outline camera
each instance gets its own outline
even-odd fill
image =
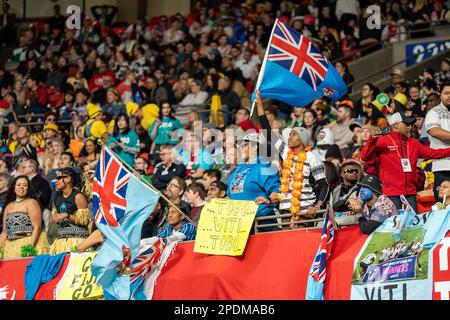
[[[381,135],[384,135],[382,136],[389,134],[390,132],[390,127],[383,127],[385,128],[381,128],[380,131]]]

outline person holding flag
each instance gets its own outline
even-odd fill
[[[125,167],[116,155],[108,147],[103,147],[98,163],[95,174],[93,190],[93,204],[92,211],[96,226],[105,239],[102,247],[91,265],[92,274],[97,277],[97,283],[103,287],[106,299],[113,299],[128,300],[130,296],[130,281],[131,263],[138,253],[142,226],[158,202],[160,193],[145,184]]]
[[[325,170],[322,162],[316,154],[312,152],[308,144],[310,137],[309,131],[304,127],[288,128],[284,129],[282,133],[282,137],[277,137],[272,141],[272,133],[270,125],[264,113],[264,107],[262,102],[261,93],[257,90],[256,101],[257,109],[261,124],[267,135],[267,140],[272,142],[273,145],[278,151],[280,156],[283,160],[280,192],[271,195],[269,200],[273,203],[280,203],[279,209],[288,211],[292,214],[291,221],[301,221],[301,216],[308,218],[314,218],[317,212],[323,204],[328,193],[328,187],[325,176]],[[317,188],[321,191],[318,198],[313,189],[313,185],[317,185]],[[294,229],[294,223],[290,226]]]

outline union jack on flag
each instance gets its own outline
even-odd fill
[[[137,282],[135,281],[145,279],[151,268],[153,266],[157,263],[167,242],[166,238],[158,238],[155,243],[151,246],[147,248],[143,252],[139,252],[138,256],[134,259],[132,265],[133,269],[131,270],[130,279],[131,283]]]
[[[316,282],[321,283],[325,283],[326,273],[326,264],[327,260],[331,253],[334,237],[335,228],[330,217],[330,212],[328,209],[325,214],[324,223],[322,229],[321,241],[319,247],[318,251],[314,260],[312,269],[311,270],[309,276],[312,276]]]
[[[130,177],[130,173],[125,169],[118,159],[113,156],[107,148],[102,148],[101,153],[96,170],[93,186],[93,206],[92,210],[94,217],[96,223],[106,225],[113,227],[118,227],[121,219],[125,214],[127,204],[126,197],[126,193]]]
[[[288,70],[300,78],[316,91],[318,86],[323,82],[328,71],[328,61],[312,44],[306,37],[277,20],[269,48],[267,59],[276,63],[282,67]]]

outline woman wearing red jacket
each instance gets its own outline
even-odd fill
[[[411,126],[417,120],[402,113],[398,112],[391,116],[389,123],[391,127],[391,132],[381,137],[379,129],[374,131],[362,151],[361,158],[364,161],[370,161],[378,156],[379,162],[378,172],[383,185],[383,194],[389,197],[394,203],[398,209],[402,209],[402,203],[399,196],[404,195],[414,210],[417,212],[416,197],[418,187],[417,170],[417,164],[418,158],[425,159],[438,159],[450,156],[450,148],[444,149],[432,149],[422,144],[417,140],[409,137]]]

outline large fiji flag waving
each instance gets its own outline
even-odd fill
[[[97,277],[97,283],[103,287],[105,294],[105,299],[117,299],[124,300],[130,298],[130,283],[131,263],[138,254],[142,225],[154,209],[159,199],[160,194],[150,188],[133,175],[108,148],[104,147],[101,152],[95,174],[93,192],[93,204],[92,211],[96,225],[105,237],[105,242],[91,265],[93,275]]]
[[[337,100],[347,92],[347,88],[342,78],[333,66],[307,38],[278,20],[276,19],[266,52],[256,86],[263,98],[272,98],[296,107],[302,107],[314,100],[324,95],[328,96],[333,100]],[[255,101],[255,92],[251,98]]]

